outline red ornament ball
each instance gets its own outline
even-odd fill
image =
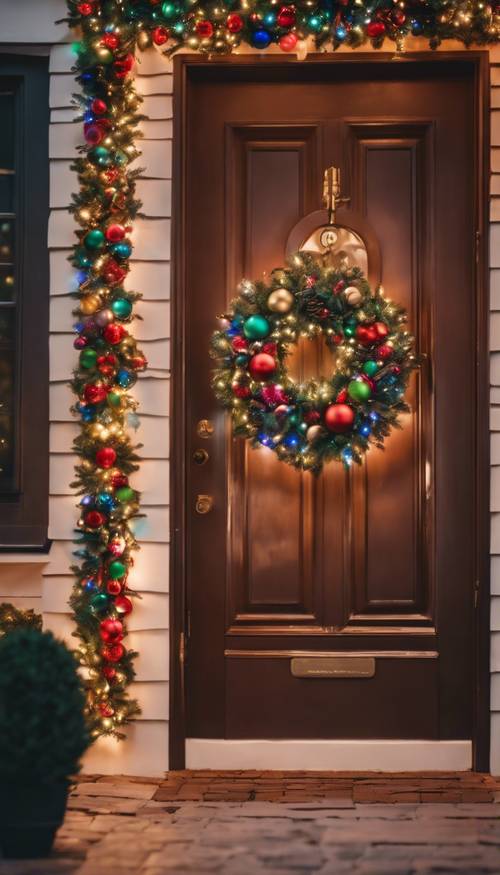
[[[294,6],[282,6],[278,13],[277,20],[279,27],[285,28],[289,28],[293,27],[296,21],[296,12]],[[281,47],[281,40],[280,45]]]
[[[77,10],[81,15],[86,17],[92,14],[94,10],[91,3],[81,3],[77,5]]]
[[[123,636],[123,625],[120,620],[110,618],[106,618],[100,622],[100,635],[103,641],[108,644],[114,644],[119,642]]]
[[[383,361],[390,359],[392,356],[394,351],[392,347],[387,344],[382,344],[384,345],[379,346],[376,352],[377,357]]]
[[[213,36],[214,30],[213,24],[208,20],[203,20],[196,23],[196,28],[195,28],[198,35],[202,38],[209,38]]]
[[[96,124],[85,124],[84,127],[84,138],[88,144],[94,146],[100,144],[106,134],[102,127]]]
[[[352,428],[355,418],[355,414],[352,408],[346,404],[340,403],[330,405],[326,410],[324,417],[326,426],[328,430],[339,434],[347,432]]]
[[[237,384],[233,384],[232,387],[233,394],[240,399],[244,399],[250,397],[251,393],[250,387]]]
[[[101,653],[103,659],[109,662],[115,663],[120,661],[124,655],[125,650],[122,644],[118,643],[110,646],[103,647]]]
[[[120,557],[124,552],[126,547],[126,543],[124,537],[118,536],[113,538],[108,542],[107,549],[110,554],[114,557]]]
[[[168,41],[169,37],[169,31],[165,27],[159,26],[153,30],[152,35],[153,42],[158,46],[162,46]]]
[[[125,229],[122,225],[118,224],[111,224],[106,228],[105,235],[107,241],[113,243],[121,241],[125,236]]]
[[[120,614],[127,615],[131,613],[133,609],[133,603],[128,597],[124,596],[120,596],[114,600],[114,604],[115,608]]]
[[[129,482],[128,477],[120,472],[112,474],[111,480],[111,484],[114,489],[118,489],[123,487],[128,486]]]
[[[112,467],[116,460],[116,454],[115,450],[111,447],[103,447],[96,452],[95,459],[97,466],[103,469],[108,469]]]
[[[108,681],[114,681],[116,677],[117,673],[116,669],[111,666],[105,666],[102,668],[102,672]]]
[[[102,99],[96,98],[91,102],[91,107],[92,112],[96,115],[104,115],[107,111],[107,105]]]
[[[385,33],[386,29],[385,24],[380,21],[374,21],[368,23],[366,28],[367,34],[370,38],[376,38],[381,36]]]
[[[112,345],[116,345],[121,342],[121,341],[126,334],[127,333],[125,329],[122,325],[116,323],[108,324],[104,330],[103,335],[106,341]]]
[[[231,13],[227,18],[226,25],[228,29],[231,33],[236,33],[240,32],[243,28],[244,24],[243,18],[239,14],[235,13]]]
[[[85,514],[84,519],[85,524],[88,528],[96,529],[103,525],[106,521],[106,517],[98,511],[92,510]]]
[[[234,352],[245,352],[248,348],[248,342],[244,337],[240,336],[235,336],[232,341],[232,348]]]
[[[252,377],[257,380],[267,380],[273,375],[276,369],[276,361],[272,356],[266,353],[259,353],[252,357],[248,366],[249,371]]]
[[[376,342],[378,338],[377,330],[374,325],[359,325],[356,329],[356,337],[361,344],[365,346],[369,346]]]
[[[320,420],[321,417],[319,411],[311,410],[304,414],[304,418],[305,422],[309,425],[317,424]]]
[[[120,596],[122,589],[122,584],[117,580],[109,580],[106,585],[106,590],[109,595],[114,596]]]
[[[389,330],[387,324],[379,321],[374,323],[374,328],[377,334],[377,339],[383,339],[388,336]]]
[[[98,404],[106,400],[107,394],[106,390],[103,385],[93,384],[87,384],[84,389],[84,398],[87,403],[92,404]]]
[[[401,10],[397,10],[393,11],[392,16],[394,22],[398,27],[402,26],[405,22],[406,21],[406,17],[405,13]]]
[[[101,716],[105,717],[109,717],[113,716],[115,712],[110,704],[102,702],[98,705]]]
[[[280,37],[279,41],[279,45],[282,51],[287,52],[292,52],[296,47],[298,40],[297,35],[291,32]]]
[[[119,37],[113,33],[109,33],[104,36],[102,40],[102,44],[112,51],[116,50],[118,47],[120,42]]]
[[[132,68],[134,64],[134,55],[128,54],[125,58],[115,61],[113,65],[114,70],[116,78],[121,79],[125,78]]]

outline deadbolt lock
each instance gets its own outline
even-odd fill
[[[212,421],[205,419],[203,419],[198,422],[197,427],[197,433],[199,437],[204,438],[209,438],[213,436],[214,430],[214,426]]]
[[[205,449],[201,448],[197,448],[193,454],[193,460],[197,465],[202,466],[207,462],[209,458],[209,454]]]
[[[212,510],[214,502],[213,496],[204,494],[198,494],[196,500],[195,508],[197,513],[201,515],[208,514]]]

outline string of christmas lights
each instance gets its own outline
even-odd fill
[[[345,45],[355,48],[369,41],[379,49],[387,38],[401,50],[408,35],[425,37],[433,49],[446,39],[456,39],[467,45],[497,42],[500,31],[499,0],[355,0],[299,0],[289,3],[278,0],[85,0],[70,3],[71,24],[91,23],[101,11],[110,7],[119,13],[121,29],[143,49],[152,43],[164,47],[169,55],[182,47],[210,54],[230,53],[242,43],[261,51],[276,43],[283,52],[305,52],[309,41],[316,49],[333,50]]]

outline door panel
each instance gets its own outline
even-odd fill
[[[186,677],[188,735],[195,737],[328,738],[471,738],[472,702],[473,453],[474,385],[473,189],[474,117],[472,66],[419,64],[345,63],[335,61],[302,65],[248,64],[194,68],[187,92],[186,192],[186,377],[188,605],[191,620]],[[211,391],[207,349],[216,314],[224,311],[242,277],[257,277],[283,263],[287,234],[302,216],[320,206],[322,170],[331,163],[341,167],[351,206],[371,223],[382,250],[382,279],[387,294],[405,306],[423,363],[408,392],[412,411],[387,442],[386,452],[370,451],[364,465],[348,474],[332,464],[318,477],[293,471],[264,449],[255,451],[232,437],[226,415],[217,408]],[[289,668],[292,653],[375,653],[376,669],[374,678],[295,678]],[[333,363],[323,344],[299,344],[290,366],[297,376],[329,372]],[[200,441],[195,424],[206,417],[214,422],[214,436],[203,444],[211,458],[201,469],[190,461]],[[195,513],[196,494],[214,495],[214,510],[204,517]]]

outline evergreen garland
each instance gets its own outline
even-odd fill
[[[498,42],[500,20],[498,0],[357,0],[297,0],[291,3],[284,0],[69,0],[71,25],[88,24],[113,11],[119,20],[122,33],[144,48],[153,42],[171,54],[180,48],[211,54],[229,53],[242,44],[262,51],[275,43],[285,52],[300,51],[308,39],[315,49],[334,50],[344,45],[356,48],[370,41],[375,48],[381,48],[387,39],[401,49],[407,36],[423,36],[434,49],[445,39],[456,39],[467,45]]]

